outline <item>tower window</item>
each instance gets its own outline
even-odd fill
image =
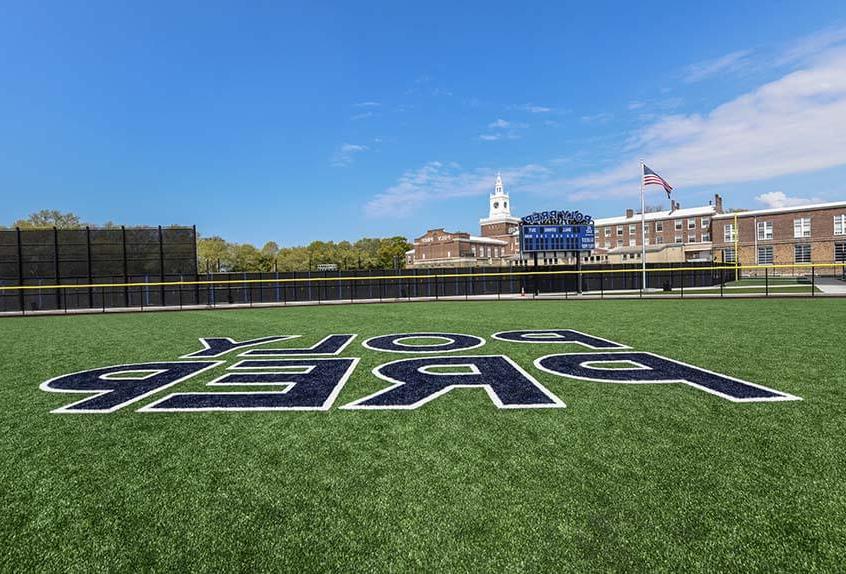
[[[499,206],[498,202],[494,202],[493,205],[493,206],[495,209],[499,207]]]

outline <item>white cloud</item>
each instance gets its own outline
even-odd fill
[[[703,114],[663,116],[635,135],[630,146],[631,159],[607,170],[592,173],[566,182],[582,197],[602,197],[609,188],[624,186],[636,192],[637,164],[634,158],[641,156],[678,188],[764,180],[784,175],[807,172],[846,164],[846,51],[825,53],[813,66],[790,73]]]
[[[590,124],[605,124],[613,118],[613,114],[606,112],[601,112],[596,114],[590,115],[585,115],[580,118],[582,122]]]
[[[367,145],[344,143],[336,150],[331,159],[331,165],[335,167],[346,167],[354,163],[355,155],[366,151],[369,149]]]
[[[354,121],[368,118],[374,116],[374,113],[371,111],[367,111],[357,114],[356,114],[350,117],[351,118],[349,119]]]
[[[488,127],[492,129],[499,128],[507,128],[512,124],[504,119],[498,118],[497,120],[488,124]]]
[[[809,57],[813,56],[840,44],[846,43],[846,26],[826,28],[804,37],[791,44],[777,60],[776,64],[788,64],[804,60]]]
[[[370,108],[379,107],[382,105],[380,102],[374,101],[365,101],[363,102],[359,102],[354,104],[353,103],[354,107],[365,108]]]
[[[408,216],[427,202],[470,196],[482,196],[492,191],[497,170],[489,168],[481,168],[464,172],[456,162],[446,164],[433,160],[419,169],[406,171],[394,185],[373,197],[365,206],[365,213],[372,217],[399,217]],[[500,171],[510,189],[533,181],[545,179],[549,176],[549,170],[541,165],[530,164]]]
[[[501,139],[505,136],[504,135],[500,133],[496,133],[492,134],[481,134],[479,135],[479,139],[485,141],[496,141]]]
[[[513,108],[520,110],[531,113],[549,113],[553,111],[553,108],[545,106],[538,105],[532,104],[522,104]]]
[[[718,58],[704,61],[690,65],[685,70],[683,79],[687,83],[693,83],[701,81],[719,74],[736,72],[745,68],[750,65],[749,57],[751,52],[747,50],[743,50],[730,53]]]
[[[804,198],[787,196],[783,191],[775,191],[762,194],[755,197],[755,199],[770,208],[792,207],[822,202],[819,198]]]

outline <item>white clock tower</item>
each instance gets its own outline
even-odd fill
[[[480,230],[483,237],[499,239],[507,243],[506,254],[510,256],[517,253],[517,230],[520,219],[511,215],[511,204],[509,195],[505,192],[501,174],[498,173],[496,179],[493,193],[489,197],[489,216],[480,220]]]
[[[488,220],[496,220],[510,218],[511,214],[510,207],[510,199],[508,194],[504,190],[501,174],[497,173],[494,191],[489,198],[490,207]]]

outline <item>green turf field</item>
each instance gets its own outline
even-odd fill
[[[274,570],[279,571],[756,571],[830,572],[842,569],[846,542],[846,306],[841,299],[719,300],[450,302],[0,319],[0,509],[0,570],[9,572]],[[342,354],[362,361],[328,412],[140,413],[135,410],[172,391],[201,391],[223,366],[111,414],[66,415],[49,412],[85,397],[39,391],[39,383],[54,376],[114,364],[172,360],[199,349],[198,336],[226,336],[238,340],[280,334],[304,335],[289,346],[309,345],[331,333],[360,334]],[[484,347],[458,354],[507,354],[568,405],[563,409],[499,410],[481,389],[456,389],[413,411],[356,411],[337,408],[389,386],[369,373],[376,365],[407,357],[363,349],[362,339],[388,333],[433,331],[475,334],[488,340]],[[614,385],[564,379],[538,370],[531,361],[545,354],[584,351],[569,345],[511,343],[490,339],[496,331],[525,328],[572,328],[802,397],[802,402],[734,403],[685,385]]]

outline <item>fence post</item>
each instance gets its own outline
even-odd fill
[[[765,267],[765,296],[767,296],[767,298],[769,294],[768,283],[768,268]]]
[[[123,273],[124,291],[124,297],[125,307],[129,307],[129,297],[128,288],[126,285],[128,282],[128,261],[127,256],[126,233],[125,226],[121,226],[122,240]]]
[[[54,233],[54,266],[55,284],[59,285],[61,282],[59,264],[59,253],[58,230],[54,225],[53,229]],[[56,308],[59,309],[62,307],[62,290],[58,287],[56,290]]]
[[[23,285],[23,273],[22,250],[22,239],[20,227],[16,227],[17,248],[18,268],[18,284],[21,288]],[[19,296],[19,302],[21,314],[25,314],[25,300],[23,288],[18,290]]]
[[[89,303],[88,307],[91,308],[93,307],[93,298],[94,292],[92,287],[89,286],[93,284],[92,264],[91,255],[91,250],[90,227],[86,225],[86,237],[87,259],[87,265],[88,283],[89,287],[88,291],[89,299]]]
[[[192,226],[194,242],[193,243],[193,252],[195,267],[195,297],[195,301],[196,305],[200,306],[200,297],[199,274],[199,266],[197,244],[197,240],[196,225]]]
[[[164,263],[163,234],[162,227],[158,225],[159,250],[160,282],[165,282]],[[166,306],[166,290],[165,285],[161,284],[160,287],[160,300],[161,306]]]
[[[604,299],[604,281],[605,273],[600,273],[600,287],[601,299]]]
[[[681,272],[681,297],[683,300],[684,296],[685,274],[685,272]]]
[[[815,268],[816,267],[812,266],[812,298],[813,296],[814,298],[816,289],[815,288]]]

